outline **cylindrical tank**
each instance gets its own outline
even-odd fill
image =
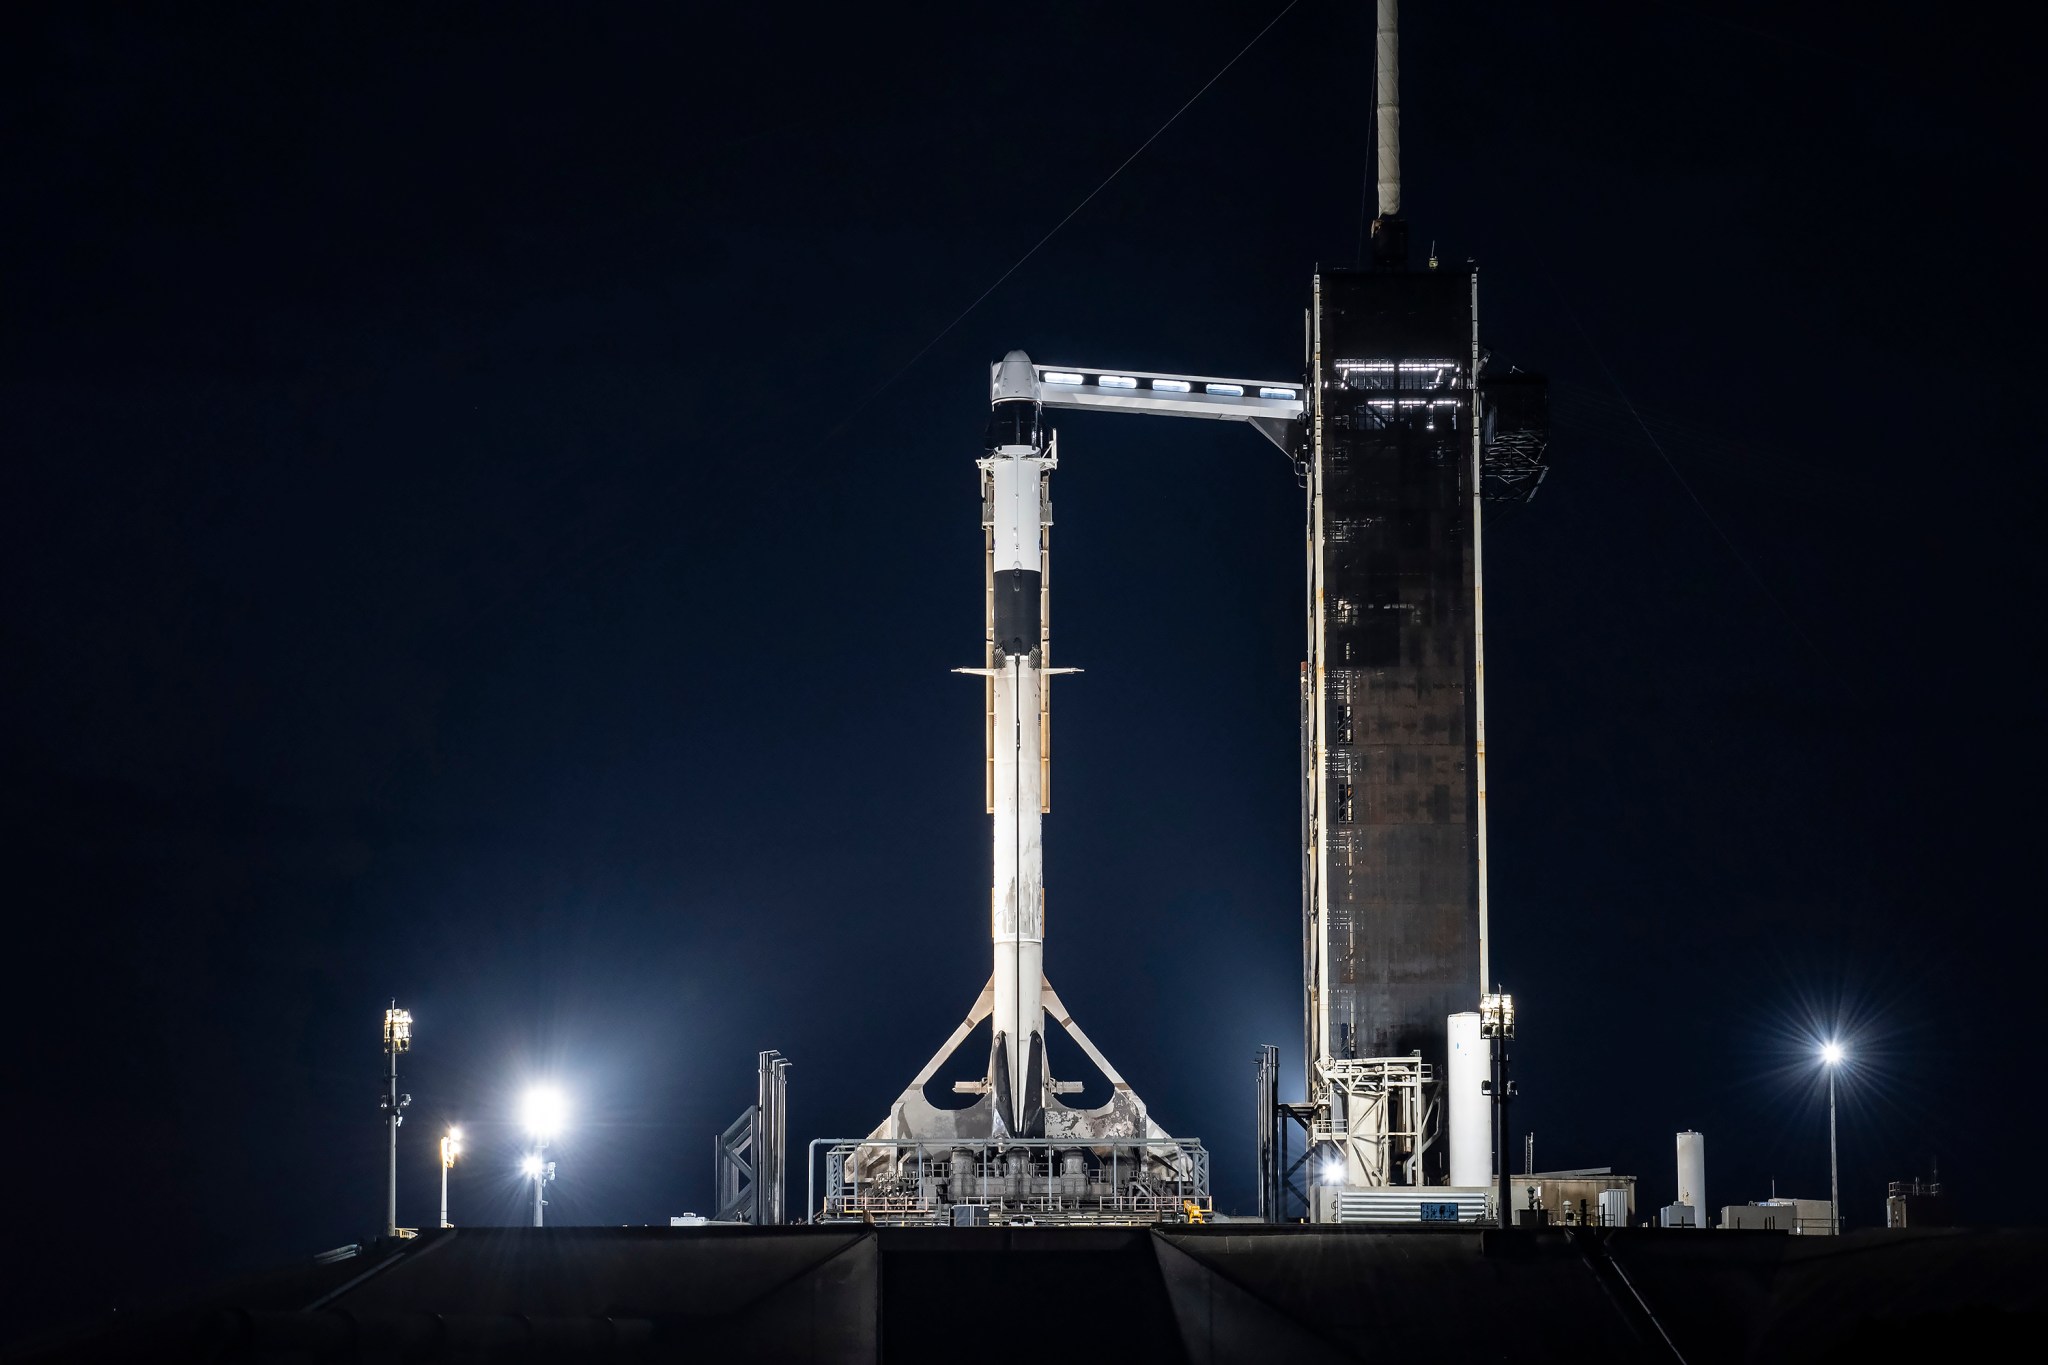
[[[1446,1082],[1449,1134],[1449,1185],[1471,1187],[1486,1186],[1492,1181],[1491,1099],[1482,1090],[1488,1076],[1489,1058],[1486,1041],[1481,1035],[1481,1016],[1477,1011],[1449,1015],[1447,1022],[1448,1062]]]
[[[1676,1134],[1677,1202],[1688,1205],[1695,1211],[1694,1227],[1707,1227],[1704,1179],[1705,1175],[1704,1136],[1697,1131],[1686,1130]]]

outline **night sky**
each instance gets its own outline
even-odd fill
[[[432,1227],[442,1126],[471,1133],[452,1191],[456,1223],[518,1221],[516,1093],[552,1077],[573,1097],[553,1220],[651,1224],[711,1204],[712,1136],[750,1101],[758,1049],[792,1057],[792,1207],[802,1206],[802,1143],[866,1131],[971,1003],[987,972],[987,849],[977,664],[982,621],[976,469],[989,361],[1018,346],[1044,361],[1294,378],[1312,269],[1358,253],[1372,6],[1305,0],[997,291],[943,331],[1274,16],[1270,4],[876,9],[277,5],[239,16],[16,8],[6,21],[5,260],[0,322],[9,1039],[3,1074],[13,1330],[128,1305],[372,1235],[382,1224],[379,1016],[392,996],[415,1015],[400,1221]],[[2043,947],[2038,823],[2041,451],[2031,390],[2040,367],[2037,108],[2020,36],[1965,8],[1409,3],[1402,15],[1406,209],[1417,250],[1481,262],[1482,333],[1498,357],[1553,377],[1553,472],[1533,505],[1489,513],[1485,537],[1493,961],[1521,1008],[1515,1131],[1535,1130],[1538,1169],[1606,1164],[1639,1175],[1643,1210],[1673,1198],[1673,1131],[1706,1132],[1710,1204],[1827,1191],[1816,1041],[1842,1027],[1845,1219],[1881,1223],[1883,1182],[1940,1169],[1970,1221],[2032,1221],[2042,1101],[2027,1022]],[[1296,673],[1303,654],[1301,496],[1281,454],[1243,427],[1064,415],[1052,598],[1055,686],[1047,967],[1064,1000],[1170,1130],[1208,1142],[1223,1209],[1251,1211],[1253,1052],[1275,1042],[1301,1085]]]

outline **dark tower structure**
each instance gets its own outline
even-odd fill
[[[1318,269],[1310,312],[1305,449],[1309,499],[1308,659],[1302,676],[1304,966],[1308,1079],[1318,1141],[1343,1162],[1317,1177],[1328,1187],[1441,1184],[1447,1177],[1446,1110],[1465,1104],[1467,1122],[1482,1118],[1480,1095],[1445,1096],[1449,1016],[1476,1010],[1489,977],[1481,501],[1530,498],[1544,473],[1544,388],[1538,375],[1485,376],[1475,266],[1411,268],[1400,198],[1398,66],[1394,0],[1380,0],[1374,58],[1379,204],[1369,262],[1356,269]],[[1318,1219],[1345,1216],[1327,1199],[1314,1207]]]
[[[1311,316],[1310,663],[1306,674],[1309,822],[1307,857],[1310,1061],[1410,1056],[1442,1064],[1447,1015],[1476,1007],[1485,970],[1483,728],[1479,575],[1476,272],[1460,269],[1319,271]]]

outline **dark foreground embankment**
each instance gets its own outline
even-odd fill
[[[229,1362],[766,1360],[815,1362],[1192,1361],[1783,1361],[1997,1358],[2048,1341],[2048,1232],[2029,1230],[1867,1232],[1836,1239],[1739,1232],[1382,1230],[1234,1225],[1156,1230],[780,1228],[460,1229],[367,1248],[352,1260],[290,1268],[196,1300],[28,1349],[19,1359],[58,1361],[200,1360]]]

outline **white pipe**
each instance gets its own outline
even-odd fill
[[[1310,1029],[1305,1063],[1305,1084],[1313,1089],[1318,1063],[1335,1056],[1330,967],[1329,919],[1328,754],[1327,716],[1329,703],[1325,588],[1321,550],[1324,544],[1324,401],[1321,383],[1312,390],[1311,422],[1312,456],[1310,473],[1307,551],[1310,600],[1308,655],[1312,667],[1311,764],[1306,779],[1311,821],[1309,922],[1304,936],[1314,959],[1308,978]],[[1322,375],[1320,271],[1314,279],[1311,375]]]
[[[1379,217],[1388,218],[1399,214],[1401,205],[1399,137],[1400,120],[1398,66],[1398,0],[1378,0],[1375,54],[1375,111],[1377,123],[1377,180]]]

